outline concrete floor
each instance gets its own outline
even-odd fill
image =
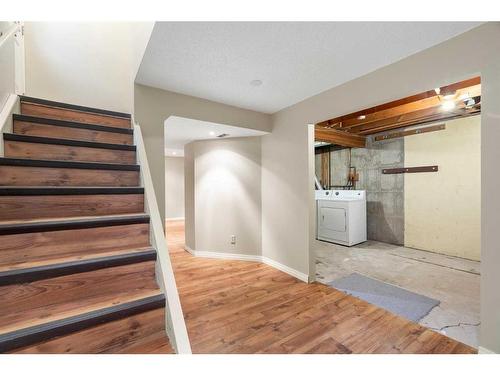
[[[316,281],[323,283],[327,283],[335,279],[343,277],[355,272],[368,276],[441,301],[428,315],[421,319],[419,323],[461,342],[477,348],[480,319],[480,262],[443,255],[374,241],[369,241],[351,248],[319,241],[316,241]]]

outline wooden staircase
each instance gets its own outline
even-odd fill
[[[149,216],[144,213],[144,190],[140,185],[140,168],[137,164],[130,115],[26,97],[21,97],[21,115],[13,115],[13,134],[3,134],[5,157],[0,158],[0,352],[29,353],[172,353],[165,329],[165,298],[158,287],[155,276],[156,250],[150,246]]]

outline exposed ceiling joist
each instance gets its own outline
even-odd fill
[[[330,143],[347,147],[355,147],[362,148],[366,146],[366,137],[359,135],[355,134],[351,134],[341,131],[333,129],[323,129],[316,127],[315,130],[315,141],[322,141]]]
[[[481,92],[480,77],[470,79],[456,83],[381,105],[318,123],[317,129],[334,130],[353,135],[369,135],[391,130],[434,121],[472,115],[480,112]]]

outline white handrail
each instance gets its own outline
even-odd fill
[[[190,354],[192,353],[174,276],[169,254],[162,222],[158,207],[153,185],[143,139],[140,126],[134,123],[134,142],[136,146],[137,160],[140,165],[141,177],[145,195],[145,208],[150,217],[150,226],[151,242],[157,252],[156,274],[159,285],[166,298],[166,327],[168,335],[172,345],[178,354]]]
[[[3,107],[0,107],[0,134],[12,132],[12,114],[18,112],[19,98],[16,94],[10,94],[6,102]],[[0,157],[4,155],[4,148],[3,142],[0,142]]]

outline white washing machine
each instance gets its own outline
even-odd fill
[[[317,239],[320,240],[350,246],[363,242],[367,240],[366,198],[366,192],[363,190],[316,190],[317,217]]]

